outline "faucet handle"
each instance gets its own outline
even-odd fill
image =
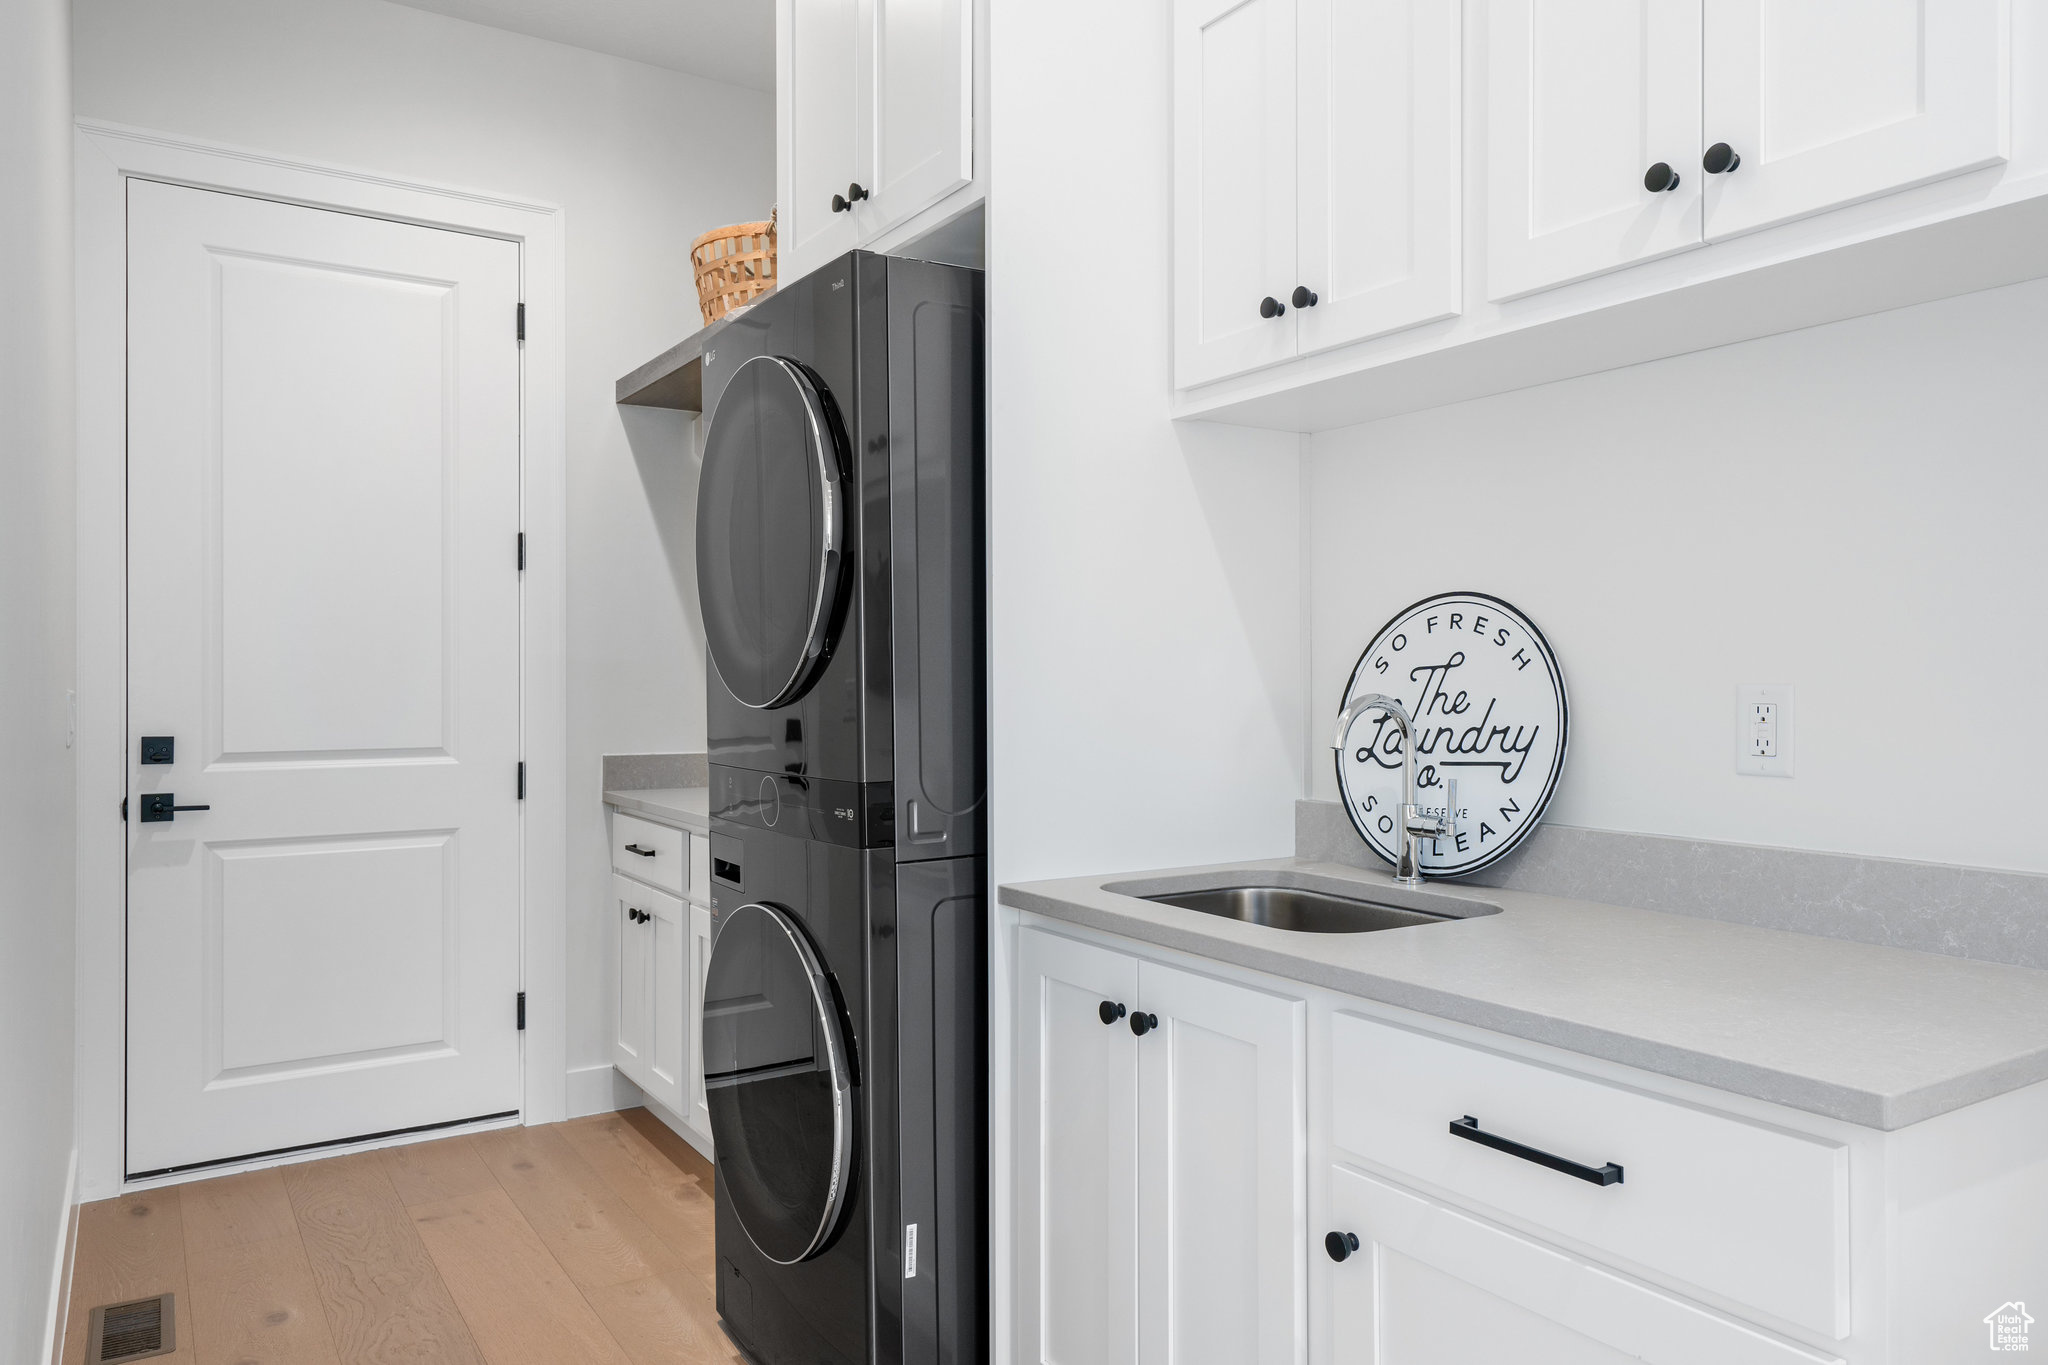
[[[1457,779],[1446,779],[1447,793],[1443,820],[1444,832],[1447,834],[1451,832],[1458,809]]]

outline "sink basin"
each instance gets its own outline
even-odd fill
[[[1297,932],[1324,933],[1356,933],[1443,922],[1456,916],[1434,914],[1306,889],[1277,886],[1245,885],[1152,894],[1141,898],[1211,915]]]

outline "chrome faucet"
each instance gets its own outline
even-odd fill
[[[1367,694],[1351,700],[1340,713],[1333,748],[1341,755],[1351,728],[1360,716],[1371,711],[1383,711],[1395,721],[1401,733],[1403,754],[1402,795],[1399,816],[1400,839],[1393,880],[1403,886],[1420,887],[1424,880],[1419,862],[1417,841],[1422,838],[1436,839],[1452,834],[1456,800],[1456,781],[1448,781],[1445,812],[1439,817],[1424,817],[1416,803],[1414,743],[1414,727],[1408,711],[1397,699],[1383,694]]]

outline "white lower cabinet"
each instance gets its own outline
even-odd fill
[[[1026,930],[1020,946],[1018,1038],[1019,1156],[1025,1217],[1019,1230],[1025,1303],[1020,1310],[1023,1358],[1062,1365],[1297,1362],[1305,1327],[1304,1007],[1301,1002],[1052,934]]]
[[[613,883],[620,946],[614,1059],[616,1067],[654,1099],[679,1115],[685,1114],[686,1057],[694,1050],[686,1047],[690,1027],[686,962],[686,906],[673,895],[615,875]]]
[[[711,934],[708,840],[705,835],[612,812],[613,860],[612,897],[617,949],[616,1000],[613,1064],[655,1103],[708,1140],[710,1125],[704,1086],[699,1019]]]

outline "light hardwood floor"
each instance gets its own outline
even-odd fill
[[[64,1362],[83,1365],[90,1307],[169,1291],[177,1294],[176,1353],[161,1360],[209,1365],[694,1365],[737,1359],[715,1320],[712,1173],[707,1162],[643,1109],[536,1128],[512,1128],[197,1182],[90,1204],[82,1208]]]

